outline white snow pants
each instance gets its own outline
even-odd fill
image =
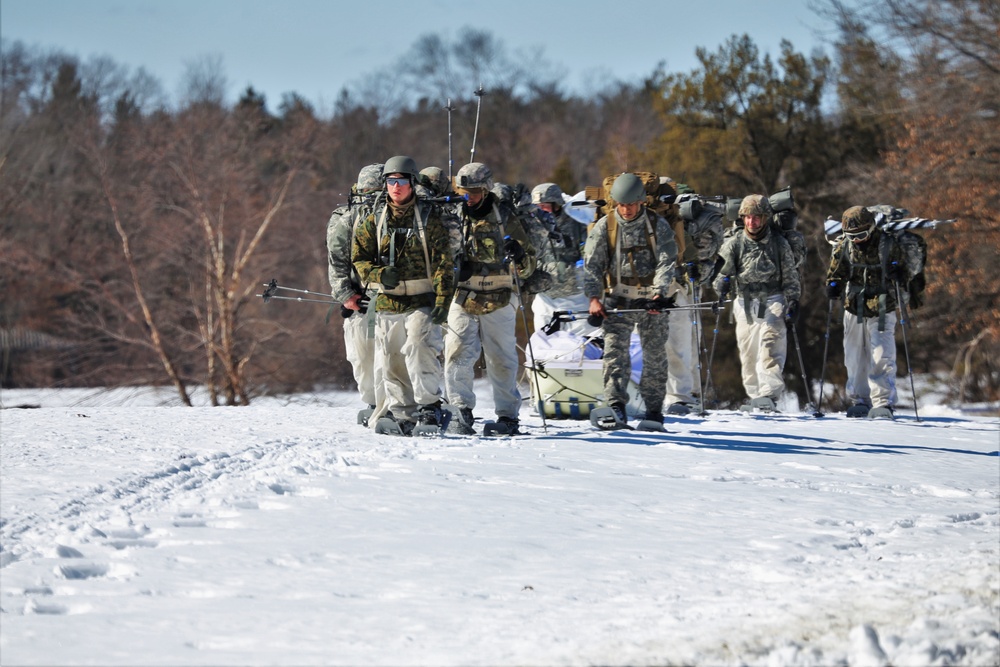
[[[744,307],[744,297],[738,297],[734,302],[735,329],[741,365],[742,379],[745,391],[750,399],[769,397],[777,402],[785,387],[782,373],[787,351],[787,331],[784,321],[784,311],[785,303],[783,295],[772,295],[767,297],[764,318],[757,316],[759,302],[756,298],[750,303],[752,321],[748,322]]]
[[[448,330],[445,336],[445,374],[447,398],[454,409],[466,408],[473,409],[477,403],[474,389],[474,366],[482,352],[485,357],[487,375],[491,384],[497,417],[509,417],[517,420],[521,402],[521,396],[517,385],[518,359],[515,330],[516,318],[516,298],[512,298],[512,303],[490,313],[482,315],[471,315],[455,302],[451,304],[448,319]]]
[[[895,335],[897,316],[895,312],[886,313],[885,332],[878,332],[878,317],[865,318],[859,323],[856,315],[844,311],[844,347],[847,376],[846,390],[848,397],[856,403],[863,403],[873,407],[895,406],[897,399],[895,380],[897,371]]]
[[[694,373],[696,368],[697,350],[694,335],[695,328],[692,319],[695,315],[694,311],[673,310],[668,312],[669,324],[669,334],[666,347],[668,366],[667,392],[665,405],[681,402],[686,403],[696,403],[693,394],[695,387]],[[682,288],[675,295],[676,305],[687,305],[694,302],[686,289]]]
[[[365,315],[353,310],[351,316],[344,320],[343,327],[346,358],[351,365],[353,374],[362,402],[369,405],[375,405],[379,403],[377,395],[384,392],[380,369],[376,369],[375,331],[376,314],[372,306]]]
[[[388,409],[398,421],[412,421],[412,414],[417,406],[436,403],[442,397],[443,373],[440,358],[443,347],[441,327],[432,323],[429,306],[406,313],[396,314],[381,312],[377,314],[375,333],[377,364],[381,364],[385,391],[384,401],[379,403],[368,423],[374,429],[377,421]]]
[[[586,336],[600,331],[600,327],[594,327],[587,322],[589,307],[589,299],[582,293],[566,297],[552,297],[545,293],[537,293],[531,303],[533,317],[534,331],[541,331],[544,326],[550,322],[553,315],[556,311],[571,311],[577,314],[577,320],[570,322],[563,322],[560,326],[560,331]]]

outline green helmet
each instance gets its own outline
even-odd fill
[[[611,198],[618,204],[630,204],[644,202],[646,197],[645,187],[642,181],[639,177],[632,173],[627,173],[622,174],[617,177],[612,186],[610,194]]]
[[[387,160],[382,171],[383,179],[387,176],[394,173],[399,173],[404,174],[410,177],[411,183],[416,183],[419,178],[419,172],[415,161],[410,156],[394,156]]]

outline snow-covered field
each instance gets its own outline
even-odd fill
[[[1000,665],[1000,424],[995,417],[965,417],[942,408],[921,406],[921,422],[905,412],[895,423],[793,414],[766,418],[721,411],[668,424],[669,433],[594,432],[586,422],[549,421],[546,434],[539,417],[522,412],[531,433],[511,439],[452,436],[422,439],[377,436],[355,423],[356,397],[345,393],[262,400],[247,408],[162,407],[156,394],[3,391],[0,415],[0,662],[4,665],[731,665]]]

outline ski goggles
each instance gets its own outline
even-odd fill
[[[867,228],[859,231],[851,232],[844,232],[844,235],[852,241],[852,242],[859,243],[866,241],[870,237],[871,233],[871,228]]]

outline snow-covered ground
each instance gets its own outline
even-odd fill
[[[721,411],[668,424],[669,433],[594,432],[586,422],[550,421],[522,412],[531,433],[516,438],[447,437],[414,439],[375,435],[355,423],[356,397],[345,393],[262,400],[247,408],[163,407],[156,393],[3,391],[0,415],[0,662],[4,665],[763,665],[998,665],[1000,658],[1000,426],[996,417],[967,417],[922,405],[919,422],[905,411],[895,423],[793,414],[767,418]]]

